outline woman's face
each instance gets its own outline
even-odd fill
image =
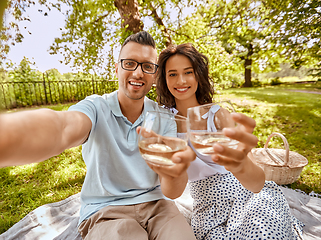
[[[195,77],[194,70],[190,61],[188,57],[183,55],[177,54],[170,57],[167,61],[165,67],[166,77],[166,81],[168,88],[171,93],[175,98],[175,100],[184,100],[195,99],[196,97],[195,93],[198,87],[198,83]]]

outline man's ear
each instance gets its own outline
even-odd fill
[[[115,63],[115,72],[117,79],[118,77],[118,63]]]

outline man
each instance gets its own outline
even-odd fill
[[[176,164],[170,167],[148,166],[139,154],[137,143],[137,127],[141,125],[145,112],[150,110],[167,111],[158,107],[156,103],[145,97],[153,84],[157,67],[156,63],[157,55],[153,38],[146,32],[140,32],[127,38],[121,48],[118,62],[115,66],[119,85],[118,91],[101,96],[95,95],[88,97],[72,107],[66,112],[58,112],[46,109],[0,115],[0,166],[16,165],[42,161],[60,153],[66,149],[83,144],[83,157],[87,167],[87,172],[81,193],[81,206],[79,226],[79,231],[84,239],[167,239],[195,239],[193,232],[183,216],[179,212],[173,201],[165,200],[164,196],[173,199],[179,197],[183,192],[187,182],[187,175],[186,170],[191,162],[196,156],[190,148],[174,155],[172,159]]]

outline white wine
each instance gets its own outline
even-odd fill
[[[171,160],[172,155],[177,152],[183,150],[187,147],[187,142],[181,139],[172,137],[163,137],[161,138],[157,137],[153,137],[151,138],[145,139],[139,142],[138,144],[139,150],[142,156],[145,160],[145,161],[158,165],[174,165],[174,164]]]
[[[202,154],[207,155],[215,153],[213,149],[213,144],[217,143],[223,145],[227,146],[231,148],[236,148],[238,143],[239,143],[237,140],[231,139],[227,137],[221,132],[207,132],[203,131],[205,132],[197,132],[191,133],[190,140],[195,150]]]

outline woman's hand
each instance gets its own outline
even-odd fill
[[[237,149],[233,149],[219,144],[214,144],[213,147],[215,152],[212,156],[212,160],[219,165],[223,165],[226,169],[234,174],[243,185],[246,188],[251,191],[256,192],[260,191],[264,184],[265,180],[265,176],[263,170],[254,163],[252,161],[250,158],[252,148],[256,147],[258,140],[256,136],[252,134],[256,124],[255,120],[243,114],[239,113],[232,113],[233,120],[239,124],[237,128],[227,128],[223,129],[223,133],[228,137],[235,140],[239,141]]]
[[[228,137],[235,140],[239,141],[237,149],[233,149],[219,144],[214,144],[214,151],[218,154],[213,154],[212,158],[214,162],[215,162],[221,165],[224,165],[227,170],[234,172],[242,170],[243,165],[245,160],[247,160],[247,156],[251,149],[257,145],[258,140],[256,136],[252,134],[253,131],[256,125],[254,119],[248,117],[243,114],[239,113],[232,113],[232,119],[240,125],[236,128],[224,128],[223,133]]]

